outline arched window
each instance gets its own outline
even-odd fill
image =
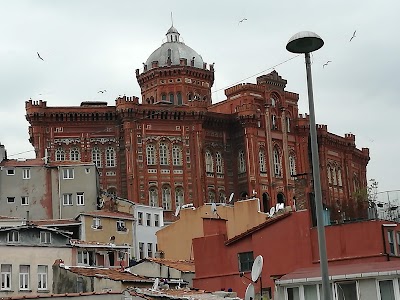
[[[341,188],[342,184],[342,177],[341,170],[342,169],[338,168],[337,173],[337,178],[338,186],[340,186]]]
[[[159,145],[159,153],[160,165],[168,165],[168,148],[166,143],[162,142]]]
[[[65,159],[65,153],[63,149],[62,148],[58,148],[55,153],[55,160],[58,161],[64,161]]]
[[[114,148],[110,146],[106,150],[106,167],[115,167],[116,163],[115,162],[115,152]]]
[[[206,150],[205,155],[206,171],[206,172],[210,173],[214,172],[213,160],[211,152],[208,150]]]
[[[166,101],[167,95],[166,94],[162,94],[161,97],[162,101]]]
[[[216,152],[215,156],[216,162],[216,171],[218,174],[222,174],[224,172],[223,163],[222,154],[220,152]]]
[[[260,149],[259,152],[259,164],[260,172],[265,173],[266,171],[266,164],[265,151],[264,149]]]
[[[222,190],[220,190],[219,193],[219,203],[226,203],[226,195],[224,191]]]
[[[296,165],[295,158],[293,154],[292,153],[289,157],[289,163],[290,175],[292,176],[296,175]]]
[[[177,103],[178,105],[182,105],[183,103],[182,99],[182,95],[179,91],[177,94]]]
[[[172,103],[174,103],[174,95],[175,94],[171,93],[169,95],[169,101]]]
[[[273,155],[274,173],[275,177],[280,177],[282,176],[281,167],[280,155],[279,151],[277,147],[274,147],[273,154]]]
[[[336,171],[336,167],[333,167],[332,170],[332,181],[333,185],[337,185],[337,180]]]
[[[158,207],[158,195],[157,188],[153,187],[149,189],[149,206],[156,207]]]
[[[147,165],[155,165],[156,163],[156,161],[155,148],[153,144],[148,144],[146,147],[146,155]]]
[[[271,97],[270,99],[271,103],[271,106],[274,107],[276,106],[276,102],[275,98]]]
[[[244,150],[240,150],[238,154],[238,169],[239,173],[245,173],[246,171],[245,155]]]
[[[180,207],[184,204],[184,192],[182,188],[181,187],[177,187],[175,190],[175,208]]]
[[[331,170],[331,166],[329,165],[327,165],[327,169],[328,183],[331,184],[332,182]]]
[[[181,166],[182,164],[182,153],[181,146],[174,144],[172,148],[172,155],[173,165],[176,166]]]
[[[164,186],[162,189],[162,201],[163,209],[167,211],[171,210],[171,191],[169,186]]]
[[[78,148],[75,147],[70,150],[70,160],[73,161],[79,161],[80,159],[80,153]]]
[[[291,121],[289,117],[286,117],[286,129],[289,134],[291,131]]]
[[[94,147],[92,150],[92,161],[97,167],[101,167],[102,163],[101,165],[101,152],[99,148],[98,147]]]
[[[278,128],[277,123],[277,119],[276,115],[272,114],[274,115],[271,115],[271,129],[273,130],[277,130]]]
[[[209,190],[208,195],[208,202],[211,203],[215,203],[215,191],[211,190]]]
[[[172,51],[171,49],[168,49],[168,58],[171,59]]]

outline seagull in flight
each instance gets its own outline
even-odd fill
[[[45,60],[40,56],[39,52],[37,52],[37,54],[38,58],[42,60],[43,61]]]
[[[329,63],[333,61],[328,60],[327,62],[323,64],[323,68],[329,64]]]
[[[351,40],[356,37],[356,30],[355,30],[352,36],[349,41],[349,42],[353,41]]]
[[[241,19],[238,23],[238,25],[243,22],[248,20],[246,19],[248,18],[245,18]]]
[[[98,93],[104,93],[108,91],[106,90],[102,90],[98,91]]]

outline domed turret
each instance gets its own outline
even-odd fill
[[[148,70],[152,69],[156,65],[158,67],[180,65],[181,63],[181,59],[185,59],[188,65],[198,68],[204,68],[204,62],[201,56],[194,50],[180,41],[180,35],[175,27],[171,26],[166,35],[167,37],[167,42],[164,43],[150,55],[145,64]],[[155,61],[158,64],[154,64]]]

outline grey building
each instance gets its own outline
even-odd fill
[[[76,161],[47,163],[41,159],[17,160],[10,160],[4,159],[0,164],[0,210],[2,215],[31,219],[58,219],[73,218],[82,212],[91,211],[96,210],[99,193],[99,185],[98,172],[96,166],[92,163],[83,163]]]

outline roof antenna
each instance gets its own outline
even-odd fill
[[[171,22],[173,28],[173,13],[171,11]]]

